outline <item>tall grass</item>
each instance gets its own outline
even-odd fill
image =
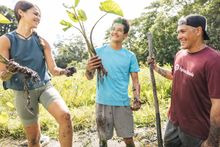
[[[67,104],[71,112],[72,116],[74,131],[77,131],[95,127],[95,101],[96,79],[90,81],[85,78],[83,69],[76,74],[72,77],[68,78],[64,76],[60,77],[53,77],[52,82],[55,87],[60,93]],[[10,136],[16,139],[24,137],[23,129],[15,110],[13,103],[14,103],[13,92],[10,90],[4,90],[0,86],[0,138],[6,137]],[[143,66],[139,74],[139,78],[141,86],[141,99],[144,103],[139,111],[134,112],[135,127],[155,126],[155,118],[154,101],[149,71],[149,69]],[[171,89],[171,81],[165,79],[157,74],[155,74],[160,108],[161,119],[165,121],[167,110],[169,105]],[[49,115],[47,111],[40,105],[40,120],[41,124],[42,132],[51,136],[57,138],[58,132],[58,127],[53,117]],[[129,86],[129,94],[132,99],[131,84]]]

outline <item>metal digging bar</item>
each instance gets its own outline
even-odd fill
[[[34,115],[33,113],[33,109],[30,104],[31,99],[30,98],[28,87],[28,80],[32,80],[34,82],[40,81],[40,77],[39,77],[38,73],[31,69],[27,67],[22,66],[18,64],[17,68],[16,66],[16,71],[21,73],[25,74],[25,79],[23,80],[24,86],[24,90],[26,97],[27,101],[26,108],[30,114],[31,113],[33,115]],[[9,62],[9,60],[0,54],[0,62],[7,65]]]
[[[158,100],[156,88],[156,83],[154,73],[153,66],[154,66],[152,62],[149,66],[150,71],[150,75],[152,84],[153,92],[154,100],[154,104],[156,116],[156,121],[157,133],[158,147],[163,147],[163,143],[161,129],[161,125],[160,114]],[[154,58],[153,47],[152,39],[152,35],[149,31],[147,34],[148,43],[149,51],[149,57],[147,58],[151,59]]]

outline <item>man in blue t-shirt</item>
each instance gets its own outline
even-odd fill
[[[118,18],[113,21],[110,34],[111,39],[109,45],[105,45],[101,47],[96,49],[97,56],[90,58],[87,64],[86,71],[86,76],[88,80],[93,79],[95,70],[103,66],[107,73],[107,74],[102,77],[98,76],[97,80],[96,101],[96,118],[98,135],[100,140],[100,146],[107,146],[107,140],[111,139],[113,135],[113,130],[115,129],[118,136],[123,138],[126,146],[134,147],[133,137],[134,133],[133,116],[132,110],[137,110],[141,108],[141,103],[139,98],[140,94],[140,87],[138,78],[139,66],[136,57],[134,53],[122,47],[122,43],[126,37],[127,39],[129,29],[129,25],[126,19],[122,18]],[[130,107],[130,99],[128,95],[128,89],[130,74],[132,79],[133,87],[133,94],[134,96],[133,107]]]

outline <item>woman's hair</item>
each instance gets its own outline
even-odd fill
[[[39,7],[38,7],[30,2],[29,2],[25,0],[21,0],[17,2],[14,8],[14,13],[16,18],[18,22],[20,21],[21,17],[18,12],[19,9],[23,11],[24,12],[25,12],[33,7],[35,7],[39,9],[40,11]]]
[[[112,24],[113,25],[116,23],[122,24],[124,27],[124,34],[128,33],[130,28],[129,22],[124,18],[119,17],[115,19]]]

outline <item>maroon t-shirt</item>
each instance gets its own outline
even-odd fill
[[[215,50],[209,47],[207,47],[199,52],[193,53],[188,53],[187,50],[181,50],[177,53],[174,61],[173,74],[173,80],[171,104],[169,115],[170,120],[181,128],[181,130],[188,134],[198,138],[205,139],[208,137],[210,124],[210,120],[211,98],[220,98],[220,54]]]

